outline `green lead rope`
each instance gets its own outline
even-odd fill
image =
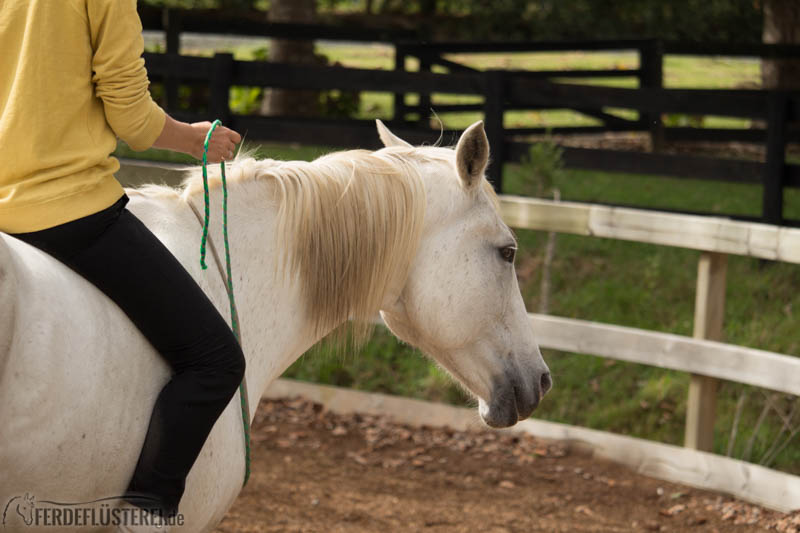
[[[229,299],[232,329],[237,342],[241,343],[238,316],[235,303],[228,235],[228,195],[225,168],[225,161],[220,162],[223,196],[223,233],[225,253],[227,280],[226,287]],[[200,253],[200,262],[202,270],[208,269],[205,261],[210,213],[210,202],[207,169],[207,155],[209,143],[214,130],[221,124],[221,120],[214,120],[205,138],[202,159],[202,173],[204,189],[205,213]],[[251,460],[251,446],[249,416],[246,386],[244,380],[239,387],[241,406],[241,411],[245,440],[245,473],[243,487],[247,484],[250,476]]]

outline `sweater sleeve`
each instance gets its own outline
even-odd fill
[[[86,0],[93,51],[92,66],[93,74],[92,79],[97,96],[102,100],[107,121],[115,134],[135,150],[142,150],[151,147],[160,134],[165,124],[165,112],[153,101],[149,92],[149,82],[142,55],[144,48],[141,23],[136,8],[136,0]]]

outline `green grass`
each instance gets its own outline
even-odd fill
[[[585,170],[568,170],[566,176],[558,186],[564,198],[576,201],[627,204],[645,207],[739,215],[760,216],[762,187],[752,184],[722,183],[700,179],[687,179],[658,176],[600,172]],[[511,194],[524,194],[519,185],[526,177],[519,165],[507,164],[504,170],[504,190]],[[784,216],[789,219],[800,219],[800,189],[786,189],[784,193]]]

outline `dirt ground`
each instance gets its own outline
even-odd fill
[[[786,516],[718,495],[638,475],[621,466],[571,451],[562,445],[525,436],[486,431],[459,432],[438,428],[414,428],[397,424],[381,417],[331,414],[320,405],[299,399],[262,401],[254,423],[252,478],[215,533],[284,532],[488,532],[617,532],[640,531],[749,532],[771,531],[800,533],[800,512]]]

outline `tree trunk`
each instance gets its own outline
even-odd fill
[[[764,13],[763,42],[769,44],[800,44],[800,2],[796,0],[764,0]],[[800,60],[794,59],[764,59],[761,64],[762,68],[762,81],[764,89],[800,89]]]
[[[312,116],[317,115],[319,95],[317,91],[307,90],[297,90],[272,89],[266,91],[262,105],[262,113],[269,115]],[[284,39],[272,39],[269,52],[269,60],[273,62],[288,63],[307,65],[317,65],[322,63],[314,52],[314,42]],[[314,23],[316,14],[316,0],[272,0],[268,16],[269,22]]]

